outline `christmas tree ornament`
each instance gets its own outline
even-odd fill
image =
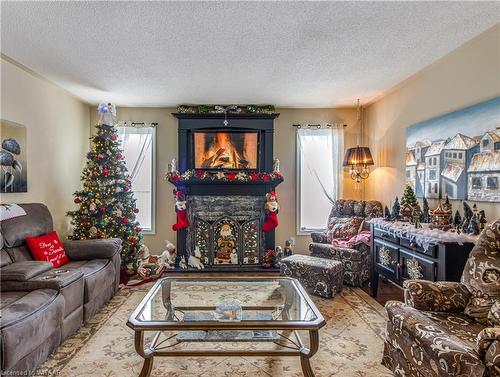
[[[136,227],[140,228],[135,216],[136,202],[133,192],[123,193],[119,191],[119,181],[129,179],[124,160],[116,157],[122,154],[119,144],[112,141],[113,137],[117,133],[114,120],[116,113],[114,105],[103,103],[98,108],[100,119],[99,123],[96,127],[96,134],[92,137],[90,150],[87,154],[87,161],[82,173],[83,188],[74,193],[74,200],[78,207],[75,211],[68,211],[73,229],[70,239],[118,238],[122,240],[121,258],[123,269],[129,271],[136,271],[138,264],[138,254],[142,237],[141,233],[134,231]],[[122,218],[126,218],[128,224],[133,224],[132,228],[123,227]],[[135,244],[130,240],[136,240]]]
[[[266,201],[264,207],[266,214],[266,219],[262,227],[262,229],[265,233],[274,229],[278,226],[278,220],[277,215],[279,211],[279,205],[277,199],[277,195],[273,190],[266,195]]]

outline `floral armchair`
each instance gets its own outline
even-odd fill
[[[371,263],[370,252],[369,239],[364,242],[358,242],[354,244],[347,242],[335,242],[336,232],[340,224],[346,219],[351,219],[356,218],[361,220],[359,223],[361,228],[365,230],[369,230],[369,226],[364,220],[382,216],[382,206],[380,202],[376,201],[361,201],[338,199],[333,205],[328,219],[327,230],[324,232],[314,232],[311,234],[312,242],[309,247],[310,253],[313,256],[336,260],[342,262],[344,271],[344,284],[352,286],[360,286],[369,279],[370,263]]]
[[[433,282],[421,280],[409,280],[404,283],[405,293],[405,303],[393,301],[385,303],[388,314],[387,332],[382,363],[400,377],[435,377],[439,376],[500,377],[500,218],[482,231],[478,242],[471,252],[463,273],[461,282]]]

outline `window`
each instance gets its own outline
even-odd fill
[[[431,183],[428,183],[428,193],[432,193],[432,187]]]
[[[482,181],[480,177],[473,177],[472,180],[472,188],[475,189],[481,189],[482,187]]]
[[[434,169],[430,169],[429,172],[429,180],[435,180],[436,178],[436,170]]]
[[[297,233],[302,234],[325,229],[329,213],[331,209],[331,201],[341,197],[342,191],[342,174],[343,132],[342,125],[338,128],[326,129],[297,129]]]
[[[498,188],[498,178],[496,177],[487,177],[487,189],[497,190]]]
[[[458,158],[461,159],[462,159],[463,154],[461,153],[462,152],[458,153]]]
[[[456,159],[457,157],[457,153],[453,153],[453,158]]]
[[[434,193],[438,193],[438,184],[436,183],[434,183]]]
[[[406,178],[409,179],[411,178],[411,172],[408,168],[406,171]]]
[[[489,139],[483,139],[482,143],[483,141],[483,147],[487,147],[489,144]]]
[[[118,126],[117,128],[125,162],[132,183],[132,187],[136,200],[136,206],[139,210],[136,219],[145,233],[154,233],[155,213],[154,195],[155,193],[155,132],[156,128],[152,126],[135,127],[131,126]]]

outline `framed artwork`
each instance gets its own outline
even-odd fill
[[[500,202],[500,96],[488,101],[456,111],[410,126],[407,130],[406,157],[406,181],[412,185],[418,197],[435,198],[442,198],[447,195],[451,199],[491,202]]]
[[[2,119],[0,122],[0,137],[1,141],[0,158],[0,193],[12,193],[27,192],[27,162],[26,139],[26,126]]]

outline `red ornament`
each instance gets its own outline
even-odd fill
[[[139,209],[138,208],[134,208],[133,211],[135,213],[139,213]]]
[[[174,184],[178,183],[180,181],[181,177],[179,175],[175,174],[171,176],[171,179]]]
[[[196,176],[199,178],[204,178],[206,174],[206,172],[202,170],[200,170],[196,172]]]
[[[105,156],[101,153],[100,153],[96,156],[100,159],[103,159]]]
[[[250,175],[250,179],[253,181],[255,181],[259,180],[260,176],[259,177],[259,173],[255,172]]]
[[[124,186],[124,188],[123,188],[125,192],[127,192],[131,189],[130,188],[129,186]]]
[[[268,173],[264,173],[262,176],[262,178],[264,182],[268,182],[270,179],[270,175]]]
[[[102,169],[102,174],[105,176],[109,176],[110,173],[108,169],[107,168],[103,168],[105,169]]]
[[[79,204],[77,203],[81,203],[81,199],[77,197],[74,199],[74,203]]]
[[[273,178],[275,178],[279,179],[283,178],[283,177],[281,173],[282,172],[274,172],[273,174]]]
[[[113,134],[111,137],[112,140],[115,141],[117,140],[117,135]]]
[[[105,207],[107,206],[100,206],[99,210],[102,212],[105,212],[107,208]]]
[[[134,244],[138,242],[138,238],[134,236],[130,238],[130,242]]]
[[[234,181],[238,178],[237,177],[236,173],[228,173],[227,175],[226,173],[226,178],[230,181]]]
[[[121,223],[125,224],[128,223],[128,219],[125,217],[123,217],[120,219]]]
[[[142,228],[140,227],[136,227],[135,230],[138,234],[139,233],[142,231]]]
[[[96,233],[96,237],[98,238],[102,238],[103,234],[99,231]]]
[[[124,156],[120,153],[117,153],[117,157],[118,159],[122,159],[123,157]]]

